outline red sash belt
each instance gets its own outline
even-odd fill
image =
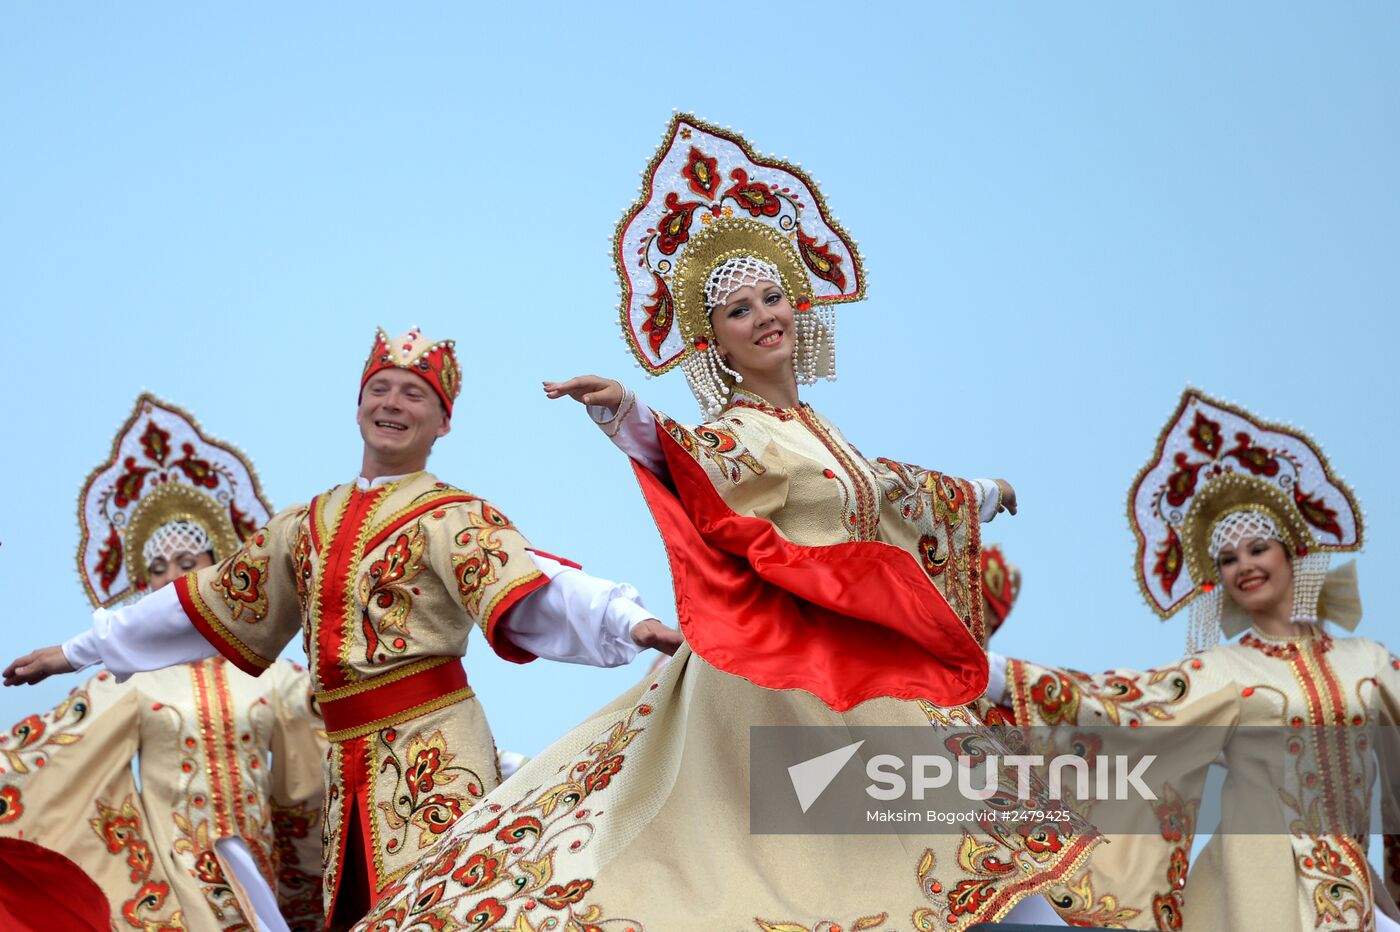
[[[431,657],[372,678],[315,694],[326,725],[328,740],[339,742],[364,736],[475,696],[458,657]]]

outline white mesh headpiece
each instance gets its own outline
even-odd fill
[[[175,520],[163,524],[157,528],[143,546],[142,553],[147,567],[158,558],[168,561],[178,554],[185,553],[196,555],[211,551],[213,547],[209,534],[199,525],[189,520]]]
[[[1227,546],[1235,549],[1245,540],[1258,539],[1283,541],[1283,537],[1273,520],[1263,513],[1251,510],[1242,510],[1229,513],[1217,523],[1212,532],[1208,551],[1212,560],[1217,560],[1221,551]]]
[[[708,277],[704,287],[706,310],[711,311],[725,303],[735,291],[743,287],[750,286],[766,281],[781,285],[782,281],[777,267],[773,264],[749,255],[743,255],[728,259],[715,267]]]

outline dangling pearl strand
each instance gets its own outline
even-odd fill
[[[716,416],[727,407],[730,388],[720,375],[721,371],[727,373],[737,382],[742,382],[742,376],[726,367],[708,339],[700,338],[693,343],[695,351],[686,356],[682,364],[688,383],[702,410],[710,417]]]

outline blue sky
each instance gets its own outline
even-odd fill
[[[607,241],[674,107],[744,130],[759,149],[802,161],[869,259],[870,300],[840,309],[840,381],[804,395],[864,450],[965,475],[1003,475],[1016,484],[1024,510],[987,530],[1024,569],[1023,599],[996,643],[1004,652],[1093,670],[1168,662],[1184,649],[1185,619],[1159,623],[1136,592],[1125,492],[1186,383],[1311,431],[1368,508],[1361,633],[1399,647],[1400,500],[1386,487],[1400,458],[1393,404],[1400,390],[1393,348],[1400,248],[1400,8],[1387,3],[1059,4],[544,5],[7,5],[0,13],[0,306],[7,326],[11,425],[0,466],[0,597],[5,657],[77,632],[89,616],[74,570],[76,492],[143,387],[195,412],[207,430],[247,449],[279,508],[356,476],[360,443],[352,420],[358,375],[375,325],[457,339],[466,375],[452,430],[430,463],[440,476],[495,501],[540,546],[637,585],[663,618],[673,619],[665,557],[628,468],[576,405],[543,400],[539,380],[592,371],[631,379],[653,405],[690,421],[697,411],[679,375],[643,383],[618,337]],[[467,664],[502,746],[532,753],[644,674],[644,662],[616,671],[502,664],[475,640]],[[0,693],[6,723],[55,703],[76,679]]]

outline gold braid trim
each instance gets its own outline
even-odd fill
[[[447,656],[423,658],[381,675],[332,689],[313,693],[314,697],[318,703],[331,702],[349,697],[393,683],[415,674],[458,658]]]

